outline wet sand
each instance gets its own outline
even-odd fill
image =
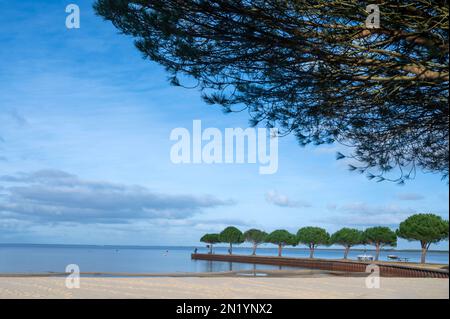
[[[89,298],[180,298],[184,299],[203,298],[241,298],[246,299],[269,298],[376,298],[449,298],[449,279],[409,278],[380,278],[380,288],[366,288],[366,277],[349,277],[322,275],[289,277],[279,276],[259,277],[233,276],[212,277],[208,276],[186,277],[147,277],[143,278],[131,277],[110,278],[84,277],[80,278],[80,288],[68,289],[65,284],[66,279],[62,277],[0,277],[0,298],[50,298],[54,299]]]

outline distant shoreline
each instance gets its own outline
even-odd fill
[[[82,244],[41,244],[19,243],[0,243],[0,247],[19,247],[24,246],[33,247],[78,248],[107,248],[138,249],[191,249],[200,248],[205,246],[201,245],[196,246],[190,245],[186,246],[172,245],[174,246],[166,245],[167,246],[159,245],[104,245]],[[380,251],[391,252],[389,251],[402,252],[420,252],[420,249],[405,249],[385,248]],[[309,251],[309,249],[305,247],[286,247],[285,250],[298,251]],[[343,251],[342,248],[319,248],[315,251]],[[375,249],[371,248],[352,248],[352,251],[375,251]],[[449,250],[431,250],[430,248],[429,252],[438,253],[444,253],[449,254]],[[258,250],[271,250],[276,249],[276,247],[259,247]],[[234,249],[251,249],[251,246],[238,246]],[[228,249],[228,246],[215,246],[215,248]]]

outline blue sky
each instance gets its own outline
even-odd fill
[[[204,127],[249,127],[246,114],[225,115],[216,107],[207,105],[201,100],[199,91],[170,87],[163,69],[154,63],[143,59],[133,45],[133,40],[118,33],[114,27],[93,14],[91,1],[73,1],[81,8],[81,28],[69,30],[65,26],[67,1],[1,1],[0,40],[2,47],[0,54],[0,243],[55,243],[86,244],[187,245],[198,244],[199,237],[206,232],[216,232],[231,224],[244,230],[254,226],[269,231],[281,228],[296,232],[298,228],[311,225],[321,226],[332,232],[344,226],[362,228],[378,224],[395,228],[401,220],[416,212],[432,212],[448,218],[448,185],[436,175],[419,174],[415,180],[404,186],[388,183],[376,183],[347,170],[345,163],[335,160],[336,151],[342,148],[336,145],[300,148],[293,137],[281,138],[279,148],[279,171],[273,175],[260,175],[255,164],[227,165],[174,165],[170,159],[170,131],[178,127],[192,128],[192,120],[201,119]],[[400,240],[400,248],[419,248],[418,243],[410,243]],[[445,242],[432,248],[449,248]]]

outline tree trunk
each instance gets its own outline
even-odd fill
[[[213,244],[210,244],[210,254],[214,253],[213,252]]]
[[[278,249],[278,256],[281,257],[282,255],[282,246],[283,245],[279,244]]]
[[[426,248],[422,248],[421,257],[421,262],[423,265],[426,261],[427,248],[426,250]]]
[[[311,259],[314,258],[314,252],[315,248],[314,245],[310,245],[310,257]]]
[[[377,243],[376,246],[376,250],[375,261],[378,261],[379,259],[380,252],[380,248],[381,248],[379,243]]]
[[[228,244],[230,245],[229,248],[229,254],[232,255],[232,243]]]
[[[422,249],[421,252],[421,262],[423,265],[426,261],[426,256],[428,248],[427,243],[425,242],[421,242]]]
[[[257,246],[255,242],[253,245],[253,250],[252,255],[256,255],[256,252]]]
[[[348,245],[347,247],[345,247],[344,255],[344,259],[347,259],[348,257],[349,252],[350,248]]]

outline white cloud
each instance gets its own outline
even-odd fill
[[[401,194],[397,194],[396,197],[398,200],[407,201],[416,201],[425,199],[425,196],[421,195],[422,194],[412,193],[399,193]]]
[[[125,223],[137,219],[185,219],[199,213],[208,208],[234,204],[233,200],[222,200],[210,195],[197,196],[184,194],[165,194],[152,191],[142,186],[117,184],[106,182],[83,180],[74,175],[65,172],[53,170],[44,170],[31,173],[21,173],[16,175],[0,176],[0,180],[14,186],[3,187],[3,195],[0,199],[0,216],[5,217],[55,222],[102,223]]]
[[[267,202],[268,202],[274,205],[282,207],[312,207],[309,203],[304,201],[292,200],[287,196],[283,194],[278,193],[277,191],[271,190],[266,193],[265,197]]]
[[[342,226],[363,226],[367,227],[380,225],[385,226],[395,226],[411,215],[417,212],[416,210],[408,207],[403,207],[391,204],[389,205],[372,205],[362,202],[354,202],[341,205],[334,204],[331,206],[329,205],[328,209],[333,211],[336,214],[331,218],[328,217],[320,220],[320,222]]]

